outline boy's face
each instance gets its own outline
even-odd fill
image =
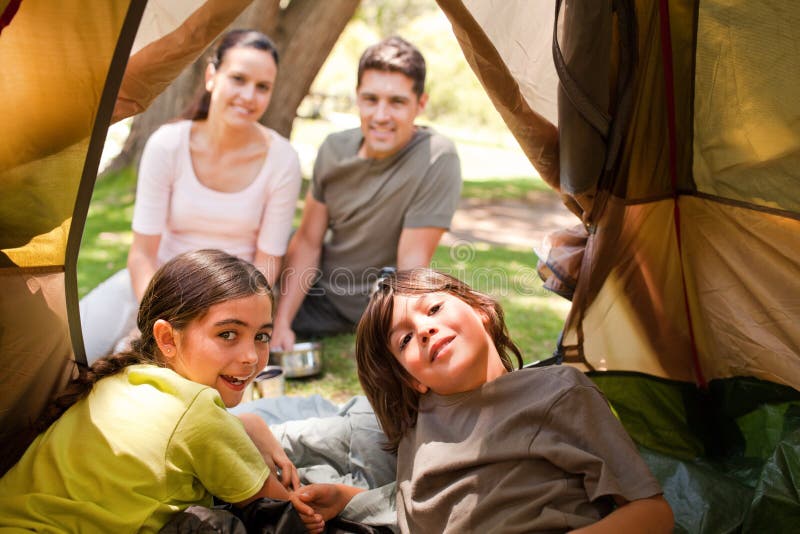
[[[418,97],[413,89],[413,80],[404,74],[397,72],[387,72],[371,69],[363,72],[357,91],[357,102],[364,141],[359,151],[360,157],[380,159],[393,155],[407,145],[412,138],[416,128],[414,124],[415,119],[424,109],[427,98],[425,94]]]
[[[473,390],[507,372],[484,323],[488,318],[457,297],[443,292],[421,295],[394,295],[392,324],[388,339],[390,352],[414,379],[414,387],[423,394],[429,390],[442,395],[448,395]]]

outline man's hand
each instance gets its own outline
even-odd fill
[[[289,326],[282,326],[278,324],[274,325],[270,343],[270,350],[275,350],[288,351],[293,349],[295,342],[295,334]]]
[[[354,495],[363,491],[363,489],[341,484],[311,484],[302,487],[297,493],[301,501],[312,507],[326,521],[335,517],[341,512],[350,501]]]

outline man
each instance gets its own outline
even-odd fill
[[[357,100],[361,127],[329,135],[319,150],[300,226],[290,241],[280,282],[281,287],[271,346],[277,349],[291,349],[296,336],[305,338],[332,335],[353,330],[366,305],[370,291],[382,267],[410,268],[428,265],[443,233],[447,230],[459,199],[461,184],[460,164],[454,144],[429,128],[415,125],[415,119],[425,108],[428,96],[424,93],[425,61],[416,47],[399,37],[390,37],[368,48],[360,58],[358,71]]]

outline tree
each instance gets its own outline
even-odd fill
[[[360,0],[289,0],[254,0],[252,4],[241,14],[231,26],[257,29],[272,37],[280,55],[280,66],[271,105],[261,122],[289,138],[297,109],[308,92],[313,81],[331,51],[339,36],[357,9]],[[147,139],[162,124],[177,116],[196,96],[207,62],[207,57],[203,56],[181,74],[160,96],[156,98],[147,110],[134,118],[129,135],[121,152],[107,169],[116,170],[137,162]]]

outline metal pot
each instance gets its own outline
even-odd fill
[[[284,375],[289,378],[313,376],[320,373],[322,369],[322,342],[301,342],[294,345],[292,350],[276,351],[270,353],[270,363],[279,365],[283,370]]]
[[[248,402],[261,398],[269,398],[282,396],[284,393],[284,378],[282,369],[278,366],[272,365],[267,365],[254,379],[245,389],[241,403]]]

